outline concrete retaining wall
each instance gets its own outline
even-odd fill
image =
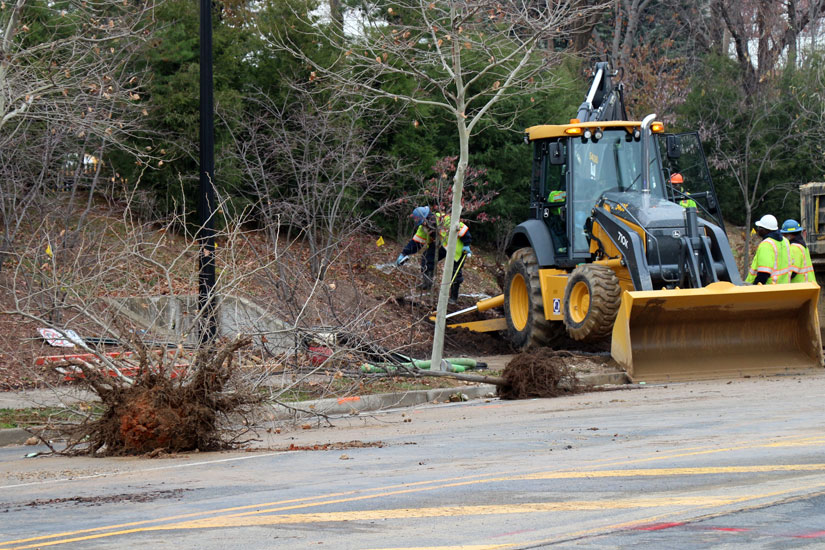
[[[180,295],[178,296],[157,296],[145,298],[131,298],[108,299],[109,303],[117,309],[119,313],[127,317],[140,326],[155,339],[193,345],[198,343],[198,326],[199,318],[198,295]],[[265,346],[267,350],[273,353],[287,352],[295,347],[295,341],[288,324],[276,318],[259,306],[245,299],[232,296],[224,296],[219,299],[216,309],[218,336],[233,337],[241,333],[253,336],[256,345]]]

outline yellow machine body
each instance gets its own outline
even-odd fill
[[[744,285],[727,234],[698,133],[666,134],[653,113],[639,121],[628,121],[620,86],[610,80],[617,75],[606,63],[597,63],[589,93],[570,124],[532,126],[524,131],[528,142],[533,143],[533,175],[530,181],[530,217],[512,229],[507,246],[508,261],[503,288],[504,294],[452,315],[504,306],[504,318],[462,325],[473,330],[505,330],[512,345],[519,350],[568,344],[567,338],[583,342],[602,342],[611,337],[611,355],[636,383],[724,378],[793,372],[822,367],[823,353],[817,307],[821,288],[816,284]],[[812,220],[805,227],[819,226],[819,199],[810,208]]]
[[[822,366],[823,359],[817,307],[820,289],[815,283],[775,285],[738,286],[721,281],[703,288],[624,292],[612,335],[611,354],[634,382],[653,382],[750,376],[791,372]]]

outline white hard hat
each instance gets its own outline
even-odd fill
[[[772,215],[766,214],[759,220],[754,224],[758,227],[763,228],[769,231],[774,231],[778,230],[778,223],[776,218]]]

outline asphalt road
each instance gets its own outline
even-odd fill
[[[270,450],[199,454],[161,459],[22,458],[32,447],[0,448],[0,548],[153,548],[166,549],[256,548],[411,549],[620,548],[681,549],[708,548],[777,549],[825,547],[825,372],[814,375],[687,383],[528,401],[483,400],[332,420],[334,425],[267,434],[259,445]],[[280,451],[290,444],[303,448],[318,445],[327,450]]]

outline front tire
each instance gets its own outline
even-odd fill
[[[595,341],[603,339],[611,335],[620,304],[622,290],[616,275],[609,267],[591,264],[580,266],[573,270],[566,283],[564,302],[564,323],[571,338],[580,341]]]
[[[508,338],[514,347],[520,351],[537,346],[551,346],[563,340],[565,335],[562,323],[549,321],[545,317],[539,275],[539,268],[537,258],[532,248],[521,248],[513,254],[507,267],[504,289],[504,306]]]

